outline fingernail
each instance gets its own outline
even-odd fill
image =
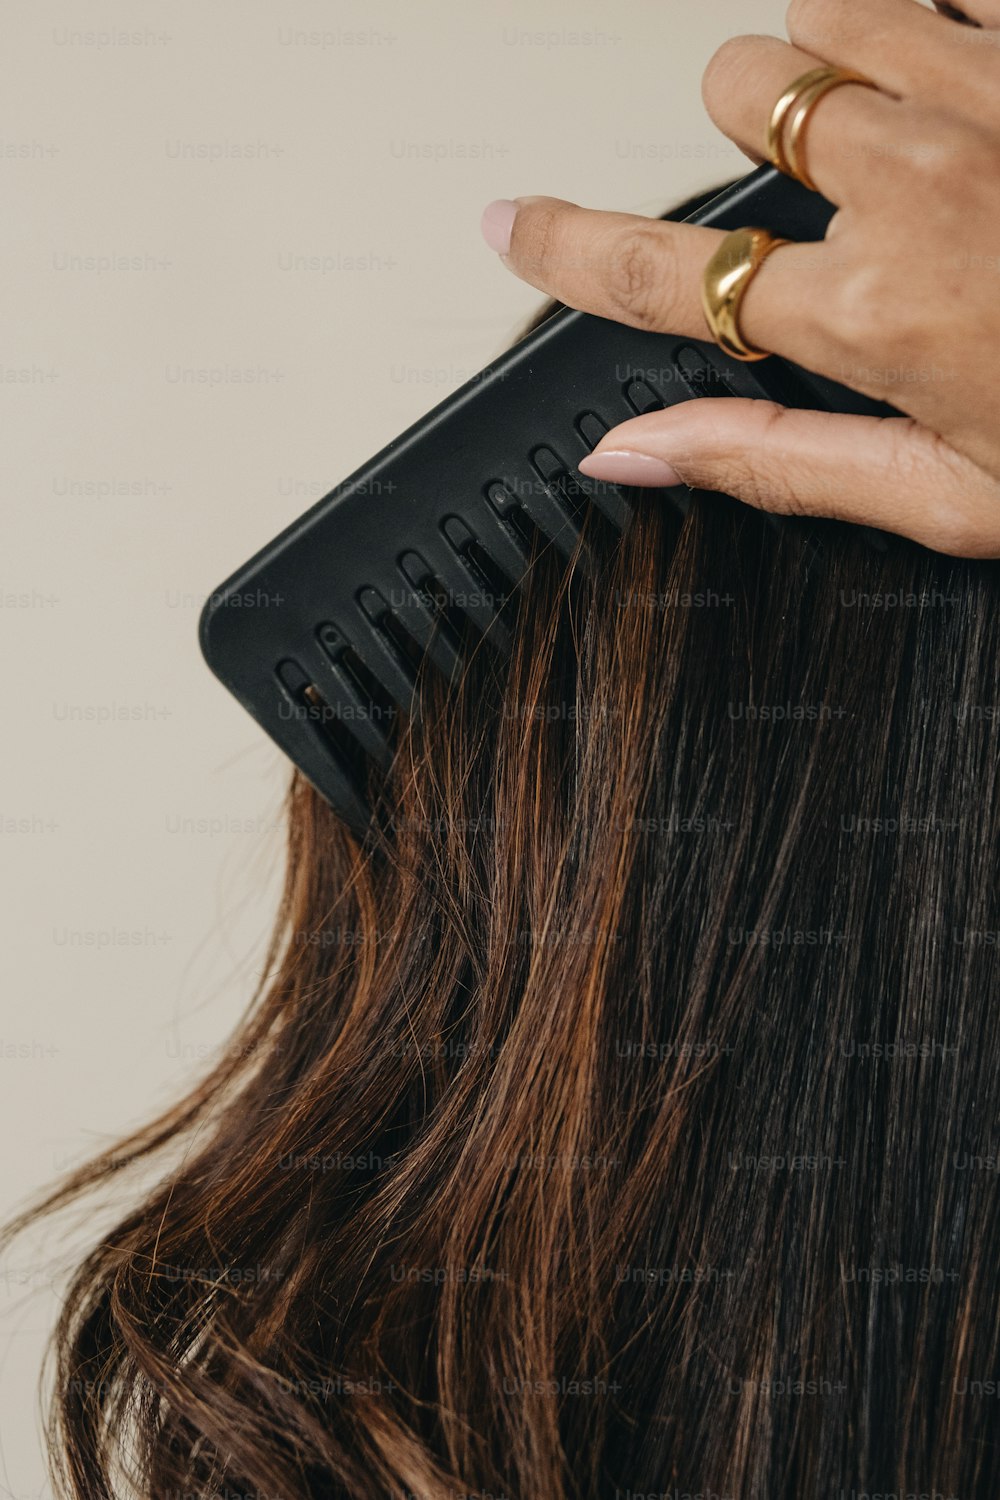
[[[513,200],[499,199],[490,203],[483,212],[481,220],[481,232],[488,246],[498,254],[505,255],[509,252],[513,225],[517,210],[517,205]]]
[[[630,450],[606,450],[586,456],[577,467],[585,476],[598,480],[617,484],[638,486],[671,488],[685,483],[672,466],[660,458]]]

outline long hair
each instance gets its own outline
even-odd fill
[[[893,1494],[994,1497],[998,1487],[1000,915],[996,874],[1000,805],[1000,566],[939,557],[897,540],[881,551],[848,527],[772,521],[721,496],[696,496],[685,519],[652,495],[622,541],[590,517],[571,567],[539,543],[527,581],[509,605],[515,648],[506,659],[478,640],[454,681],[421,668],[421,717],[402,727],[371,838],[361,844],[298,776],[289,793],[287,881],[268,979],[221,1063],[175,1110],[71,1178],[43,1208],[120,1178],[121,1165],[182,1144],[182,1157],[79,1266],[59,1320],[52,1444],[65,1490],[81,1500],[105,1500],[121,1475],[151,1500],[222,1495],[289,1500],[506,1496],[520,1500]]]

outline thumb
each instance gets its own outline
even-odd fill
[[[947,444],[942,438],[909,418],[879,418],[786,408],[769,401],[741,398],[701,398],[629,419],[608,433],[578,468],[588,477],[617,484],[668,488],[678,483],[728,494],[766,512],[827,517],[895,532],[937,551],[965,557],[1000,557],[1000,481]]]

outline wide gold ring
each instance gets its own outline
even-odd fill
[[[776,249],[790,241],[773,237],[768,231],[758,228],[743,228],[728,233],[705,267],[702,282],[702,303],[707,323],[715,341],[731,357],[748,362],[767,358],[769,352],[755,348],[743,338],[739,324],[740,307],[747,288],[766,258]]]
[[[793,81],[780,97],[772,110],[767,129],[767,155],[772,164],[783,173],[794,178],[810,190],[819,191],[804,161],[805,134],[812,114],[820,100],[833,89],[850,82],[871,88],[878,87],[871,79],[850,70],[825,65],[808,71]]]

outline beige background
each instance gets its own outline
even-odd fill
[[[4,671],[0,829],[4,981],[0,1047],[4,1214],[63,1167],[173,1098],[204,1069],[248,997],[272,914],[281,858],[279,811],[286,774],[277,754],[202,666],[194,633],[202,597],[273,533],[496,354],[540,298],[507,274],[479,241],[478,216],[489,198],[541,191],[600,206],[648,213],[743,170],[745,161],[704,116],[698,78],[716,45],[739,30],[783,32],[784,0],[507,1],[414,0],[4,0],[0,100],[3,506],[0,594]],[[12,1251],[0,1288],[0,1496],[46,1496],[36,1380],[66,1244],[50,1235]]]

